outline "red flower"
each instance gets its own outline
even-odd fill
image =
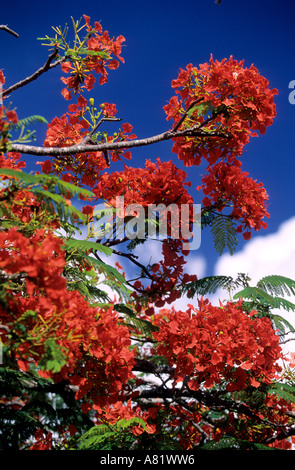
[[[40,428],[36,431],[35,436],[36,441],[30,448],[30,450],[50,450],[52,446],[52,432],[46,433]]]
[[[243,61],[238,62],[231,56],[228,60],[214,61],[211,55],[210,62],[201,65],[197,68],[189,64],[185,70],[181,69],[177,79],[172,81],[172,86],[181,97],[180,101],[174,96],[167,105],[163,106],[168,118],[177,123],[185,111],[197,100],[200,104],[194,107],[181,124],[180,129],[204,123],[210,117],[208,123],[205,127],[208,131],[208,137],[178,137],[174,139],[173,150],[186,165],[200,165],[201,158],[205,157],[211,165],[221,158],[226,158],[233,163],[242,153],[244,147],[251,137],[257,135],[256,131],[264,133],[267,126],[271,125],[277,110],[273,101],[274,95],[279,92],[275,89],[269,89],[269,83],[252,64],[250,68],[244,68]],[[215,130],[223,130],[232,135],[231,140],[219,137],[212,138],[209,133]],[[220,109],[216,114],[212,112]],[[222,104],[224,108],[219,108]]]
[[[158,342],[157,353],[165,357],[172,366],[176,365],[176,371],[175,376],[177,381],[183,380],[185,376],[189,377],[188,386],[193,389],[198,389],[201,385],[209,389],[224,380],[229,384],[225,388],[230,391],[241,390],[249,385],[257,387],[262,382],[269,383],[281,369],[277,363],[281,356],[281,349],[279,345],[279,337],[275,333],[268,318],[255,318],[256,312],[252,311],[250,315],[243,311],[241,301],[236,304],[228,302],[220,307],[213,306],[207,301],[200,300],[198,309],[191,305],[186,312],[165,309],[155,316],[155,322],[159,327],[159,331],[154,333],[154,337]]]
[[[82,208],[82,213],[87,216],[92,216],[93,214],[93,210],[95,209],[91,206],[87,205]]]
[[[5,83],[5,78],[3,73],[1,69],[0,72],[0,83],[3,84]]]
[[[240,167],[232,164],[228,164],[224,162],[220,162],[211,167],[208,167],[208,174],[202,178],[203,184],[196,189],[202,189],[206,197],[202,200],[205,206],[217,205],[221,212],[227,205],[232,206],[231,216],[242,223],[237,227],[237,232],[244,232],[244,238],[248,240],[251,236],[251,228],[257,231],[262,227],[266,229],[267,225],[262,219],[270,216],[266,209],[266,202],[268,199],[268,195],[262,183],[258,183],[248,176],[248,172],[242,172]]]
[[[8,120],[14,123],[17,123],[18,122],[18,118],[16,112],[13,110],[8,111],[10,110],[6,111],[6,116]]]
[[[83,14],[85,22],[88,31],[92,31],[92,33],[87,41],[87,49],[95,54],[90,53],[88,56],[82,56],[81,60],[76,60],[75,56],[62,64],[62,69],[64,73],[70,73],[70,77],[62,77],[61,79],[68,87],[62,90],[62,95],[68,100],[72,98],[71,91],[73,90],[75,95],[80,94],[84,89],[91,90],[95,82],[95,76],[90,72],[94,71],[100,76],[99,83],[102,84],[108,82],[106,66],[111,70],[117,69],[119,65],[119,61],[124,62],[123,58],[120,56],[121,52],[122,44],[126,39],[122,36],[110,38],[108,31],[103,31],[101,24],[96,21],[93,29],[90,24],[90,17]],[[118,58],[113,59],[112,53]],[[79,54],[79,49],[77,49],[75,54]]]

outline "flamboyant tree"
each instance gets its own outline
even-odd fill
[[[217,252],[235,251],[239,234],[248,240],[252,232],[266,227],[268,195],[264,187],[242,169],[243,149],[252,137],[263,134],[272,123],[276,113],[274,98],[277,92],[252,64],[248,69],[232,57],[220,61],[212,59],[199,66],[187,65],[172,82],[173,96],[163,108],[170,125],[166,132],[138,140],[130,123],[122,123],[116,105],[111,103],[96,104],[86,93],[108,81],[108,73],[125,61],[120,55],[124,36],[115,38],[85,15],[80,21],[73,21],[73,41],[68,40],[68,29],[54,28],[55,34],[41,39],[50,49],[46,63],[30,76],[10,87],[4,70],[0,72],[3,102],[0,109],[0,202],[0,313],[1,353],[0,440],[2,449],[220,449],[291,448],[295,431],[295,378],[292,361],[283,355],[281,345],[292,326],[277,313],[277,309],[295,310],[295,306],[284,297],[295,293],[295,281],[276,275],[265,276],[255,287],[244,273],[236,279],[225,276],[198,277],[185,272],[193,229],[211,230]],[[11,102],[13,91],[29,84],[55,67],[61,67],[62,95],[69,104],[64,114],[48,123],[44,146],[31,145],[35,131],[26,130],[36,122],[46,123],[46,118],[36,115],[20,120]],[[117,160],[130,160],[132,147],[151,145],[164,140],[172,141],[172,160],[146,161],[144,168],[134,168],[126,163],[122,172],[115,168]],[[177,168],[177,158],[190,170],[205,162],[206,170],[195,189],[203,193],[201,212],[197,213],[186,172]],[[136,248],[150,239],[150,233],[161,247],[161,258],[146,265],[138,256]],[[34,173],[26,173],[22,154],[44,157]],[[229,299],[215,306],[207,298],[221,288],[227,289]],[[180,311],[173,302],[182,297],[187,298],[187,307]],[[107,121],[117,121],[116,133],[107,133]],[[176,217],[185,206],[187,216],[185,222]],[[163,219],[167,222],[165,236],[160,236]],[[129,277],[119,262],[128,263]]]

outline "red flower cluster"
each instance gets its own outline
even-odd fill
[[[0,108],[0,158],[3,163],[5,168],[11,167],[6,163],[12,160],[17,160],[18,154],[11,152],[7,154],[7,157],[3,156],[4,152],[7,152],[7,145],[9,141],[10,135],[9,137],[10,123],[17,123],[18,119],[17,114],[14,110],[8,110],[2,105]],[[23,162],[20,167],[24,166]]]
[[[163,260],[154,265],[151,275],[152,283],[147,289],[148,294],[156,301],[158,306],[163,306],[163,295],[169,303],[180,296],[179,290],[174,290],[175,285],[182,278],[185,261],[184,257],[177,252],[182,250],[182,230],[180,226],[181,220],[180,214],[182,205],[186,204],[192,207],[193,201],[185,187],[191,184],[185,181],[186,173],[178,168],[171,162],[161,162],[159,158],[156,163],[147,160],[144,168],[131,168],[126,166],[123,172],[104,173],[100,178],[97,186],[92,190],[98,199],[102,198],[112,206],[116,207],[116,197],[124,196],[124,208],[133,204],[138,204],[147,211],[145,215],[148,219],[148,209],[150,205],[158,206],[162,205],[167,208],[173,204],[171,212],[171,218],[167,217],[167,232],[172,238],[164,241],[162,246]],[[172,224],[173,208],[177,212],[178,220],[177,227]],[[134,287],[141,289],[142,285],[138,280]],[[190,222],[193,222],[193,209],[190,213]],[[120,213],[115,217],[123,217]]]
[[[21,154],[16,152],[7,152],[6,154],[0,153],[0,168],[7,168],[21,171],[21,169],[26,167],[26,163],[24,161],[20,160],[21,156]]]
[[[115,206],[117,196],[124,196],[124,200],[125,206],[133,204],[139,204],[143,207],[147,207],[150,203],[157,205],[162,203],[168,206],[169,204],[176,203],[179,205],[193,203],[192,197],[188,193],[184,186],[190,186],[191,183],[185,181],[187,175],[184,171],[177,168],[172,161],[166,162],[162,162],[158,158],[156,163],[147,160],[144,168],[135,168],[124,166],[124,171],[119,172],[115,171],[110,174],[106,173],[100,176],[98,184],[92,189],[98,199],[102,198],[107,201],[110,205]]]
[[[130,339],[128,328],[119,322],[118,314],[110,308],[106,311],[93,307],[76,291],[67,290],[66,281],[62,274],[66,262],[60,239],[40,229],[29,239],[13,228],[8,232],[0,234],[0,268],[14,279],[22,280],[26,288],[8,299],[6,308],[1,308],[0,313],[1,324],[5,326],[2,338],[15,352],[20,368],[27,370],[32,359],[37,364],[41,364],[47,349],[48,340],[54,341],[60,348],[66,363],[57,374],[49,370],[46,374],[57,380],[66,378],[79,387],[77,398],[91,399],[93,403],[101,404],[116,401],[126,381],[132,377],[133,360],[135,351],[129,351]],[[7,336],[7,329],[15,334]]]
[[[58,297],[60,291],[65,289],[66,285],[66,281],[62,276],[62,271],[65,264],[64,252],[61,247],[63,241],[49,232],[47,233],[43,230],[38,230],[35,234],[28,238],[21,234],[15,227],[6,232],[0,233],[0,267],[9,274],[26,273],[27,276],[25,282],[27,290],[32,294],[35,292],[43,292],[52,299]]]
[[[279,338],[275,333],[268,318],[255,318],[256,311],[251,312],[251,317],[242,310],[241,302],[236,304],[229,302],[219,307],[212,306],[208,300],[200,300],[198,309],[190,305],[186,312],[162,309],[159,314],[155,316],[155,323],[160,327],[159,331],[153,333],[154,337],[158,342],[156,349],[157,353],[167,358],[171,366],[176,365],[176,381],[184,381],[185,375],[189,377],[188,387],[196,391],[201,385],[209,389],[222,381],[227,381],[226,389],[230,391],[241,390],[250,385],[257,387],[263,382],[269,383],[281,369],[277,363],[281,356],[281,349],[279,345]]]
[[[134,285],[141,292],[147,295],[151,302],[154,302],[156,307],[163,307],[166,303],[170,304],[181,297],[181,290],[178,288],[183,284],[197,280],[197,276],[188,274],[183,272],[186,261],[183,255],[182,244],[181,240],[166,239],[162,245],[162,249],[163,259],[153,265],[151,276],[151,281],[150,285],[143,287],[140,281],[136,281]],[[135,292],[133,295],[136,301],[137,295]]]
[[[261,219],[270,216],[266,209],[266,202],[268,199],[268,195],[262,183],[258,183],[248,176],[248,172],[242,172],[240,167],[235,165],[224,162],[219,162],[208,169],[208,174],[202,178],[203,184],[196,189],[203,189],[205,196],[202,201],[204,206],[210,206],[215,205],[221,212],[224,207],[228,206],[232,207],[231,213],[232,219],[243,222],[236,228],[237,232],[244,231],[243,235],[245,239],[249,239],[251,235],[250,229],[259,230],[261,227],[266,228],[268,224]]]
[[[3,151],[6,151],[6,145],[9,140],[8,136],[9,137],[8,133],[9,131],[10,123],[17,123],[18,119],[17,113],[13,110],[10,110],[6,108],[2,104],[0,107],[0,156]],[[1,87],[5,82],[5,78],[3,73],[0,69],[0,81]]]
[[[276,89],[269,89],[269,83],[252,64],[250,68],[244,68],[244,61],[237,62],[233,57],[214,62],[212,55],[209,63],[202,64],[197,68],[189,64],[185,70],[181,69],[177,79],[172,81],[172,86],[180,96],[181,100],[176,96],[172,97],[168,105],[163,106],[169,120],[173,118],[175,125],[195,101],[199,102],[188,114],[181,125],[180,129],[198,124],[205,127],[208,132],[208,138],[202,137],[176,137],[173,149],[183,161],[187,165],[195,164],[199,165],[201,158],[206,158],[211,165],[221,158],[226,158],[230,161],[235,161],[242,153],[244,145],[248,142],[250,137],[257,135],[256,131],[264,133],[267,126],[271,125],[276,113],[276,108],[272,98],[278,93]],[[215,130],[222,130],[231,134],[231,139],[226,139],[219,137],[212,138],[209,133]]]
[[[62,179],[77,184],[81,184],[93,187],[96,183],[102,170],[106,169],[108,165],[104,153],[100,151],[94,152],[89,151],[89,153],[80,153],[63,157],[63,156],[54,157],[52,161],[48,160],[40,163],[42,170],[46,173],[54,173],[59,176],[62,175]],[[84,117],[87,104],[87,100],[80,96],[77,100],[77,104],[73,104],[69,105],[68,112],[59,118],[55,117],[48,125],[46,137],[44,143],[44,147],[68,147],[82,143],[83,140],[89,132],[89,123]],[[107,136],[107,142],[121,141],[135,138],[135,134],[131,134],[133,127],[127,123],[123,123],[122,128],[118,132],[113,135]],[[101,105],[103,112],[103,116],[114,116],[117,111],[115,104],[105,103]],[[110,151],[110,156],[113,161],[117,161],[121,155],[128,159],[130,158],[130,152],[124,152],[124,150]]]
[[[237,418],[230,408],[218,429],[204,421],[205,407],[195,400],[187,401],[185,407],[178,402],[162,405],[154,402],[146,411],[131,402],[142,384],[133,373],[141,358],[154,359],[155,352],[165,365],[175,368],[174,383],[183,382],[192,397],[200,390],[218,385],[228,392],[248,391],[271,383],[281,370],[277,361],[283,357],[278,338],[269,318],[243,311],[242,302],[221,304],[217,308],[201,298],[197,307],[189,305],[186,311],[171,309],[154,310],[179,298],[184,284],[197,278],[183,273],[186,253],[183,249],[182,222],[178,218],[178,226],[172,223],[173,212],[167,218],[167,238],[161,242],[163,259],[149,267],[141,266],[143,273],[133,284],[134,291],[129,300],[131,309],[139,314],[126,323],[111,304],[92,304],[67,283],[66,276],[74,264],[84,276],[84,267],[94,283],[98,276],[80,253],[68,264],[63,242],[51,231],[59,225],[56,214],[44,215],[44,204],[28,190],[16,187],[1,187],[0,198],[3,202],[3,218],[7,224],[0,233],[0,267],[5,296],[0,304],[0,328],[2,340],[22,371],[29,371],[31,364],[42,375],[56,382],[65,380],[76,388],[76,399],[81,400],[83,413],[92,410],[95,422],[115,424],[120,419],[142,418],[148,425],[132,427],[131,432],[138,436],[145,430],[149,433],[156,433],[156,422],[176,430],[181,446],[187,448],[201,441],[203,433],[216,440],[227,432],[233,433],[233,424]],[[270,90],[268,82],[252,64],[249,69],[232,58],[216,61],[211,61],[196,68],[189,64],[171,84],[176,94],[163,109],[179,131],[194,127],[204,130],[204,135],[181,136],[173,138],[173,150],[186,166],[199,165],[203,157],[207,162],[207,172],[197,189],[204,192],[203,204],[221,211],[231,206],[231,218],[241,223],[236,229],[250,239],[250,229],[265,228],[267,194],[263,186],[241,171],[240,155],[251,137],[264,132],[275,116],[274,96],[278,90]],[[77,104],[71,104],[63,116],[54,118],[48,127],[44,146],[62,148],[84,143],[89,146],[89,153],[55,157],[40,164],[45,173],[58,175],[64,180],[92,188],[96,201],[102,199],[115,208],[119,197],[124,195],[124,208],[135,204],[144,209],[146,235],[148,231],[148,209],[152,206],[154,211],[174,205],[179,214],[183,205],[193,208],[193,200],[187,191],[186,173],[175,166],[171,161],[164,163],[147,161],[144,168],[124,167],[124,171],[106,172],[109,156],[113,162],[132,156],[123,149],[91,153],[91,136],[101,143],[120,142],[135,138],[132,126],[126,122],[113,136],[98,132],[99,117],[116,116],[117,110],[114,104],[104,102],[98,115],[81,94],[84,89],[91,90],[95,82],[94,72],[100,76],[99,84],[107,82],[108,70],[118,68],[125,37],[111,38],[98,22],[91,26],[89,17],[84,15],[87,36],[84,43],[76,41],[75,49],[66,49],[67,61],[62,64],[64,88],[61,92],[67,101],[77,94]],[[10,125],[17,122],[17,114],[0,106],[0,167],[21,169],[24,165],[19,154],[8,152],[6,156]],[[260,407],[262,418],[281,427],[288,424],[288,404],[270,394]],[[52,445],[52,434],[39,428],[31,449],[49,449]],[[238,418],[238,438],[257,439],[246,415]],[[113,214],[126,225],[134,214],[123,212]],[[89,223],[93,220],[93,207],[87,204],[82,210]],[[143,321],[150,321],[158,329],[140,330]],[[139,340],[136,348],[131,343],[131,330]],[[195,222],[191,209],[188,224]],[[0,83],[4,84],[4,76],[0,70]],[[278,408],[286,415],[278,418]],[[128,316],[129,306],[121,309]],[[14,219],[18,228],[10,228]],[[269,425],[269,435],[273,437],[273,430]],[[164,418],[156,415],[163,410]],[[86,119],[89,111],[92,121]]]
[[[108,405],[102,408],[98,405],[94,405],[93,409],[97,411],[97,417],[98,423],[114,424],[121,419],[130,420],[134,418],[141,418],[146,423],[144,428],[140,425],[132,425],[132,434],[137,435],[137,436],[143,433],[144,430],[149,433],[155,433],[155,424],[147,424],[149,417],[154,415],[158,408],[151,408],[145,413],[139,406],[133,407],[130,399],[124,406],[121,402],[117,402],[111,405]]]
[[[33,445],[30,448],[30,450],[50,450],[52,447],[52,433],[50,432],[48,433],[44,432],[40,427],[36,432],[34,438],[35,436],[35,441]]]
[[[95,82],[95,78],[91,71],[94,71],[101,76],[98,83],[102,84],[107,82],[107,67],[111,70],[119,68],[119,60],[124,63],[124,59],[120,56],[121,52],[122,44],[126,39],[121,35],[116,38],[110,38],[108,31],[103,31],[101,24],[96,21],[93,28],[90,24],[90,17],[83,14],[85,22],[85,26],[89,34],[89,38],[86,42],[87,46],[87,56],[83,57],[83,61],[75,60],[75,54],[71,60],[64,62],[62,65],[63,72],[70,73],[70,77],[63,77],[61,79],[66,86],[62,91],[63,96],[68,100],[72,98],[70,91],[73,90],[75,94],[82,91],[83,88],[90,90],[94,87]],[[116,56],[117,60],[112,58],[112,54]],[[74,50],[76,54],[79,54],[79,50]]]
[[[69,112],[61,116],[60,118],[56,117],[49,123],[46,136],[44,143],[44,147],[66,147],[80,143],[89,128],[89,123],[81,117],[88,101],[82,97],[78,97],[78,104],[70,105],[69,108]]]
[[[208,175],[203,177],[203,184],[196,189],[202,189],[206,196],[210,195],[211,199],[207,197],[203,200],[204,205],[217,204],[221,211],[224,207],[226,201],[235,202],[231,216],[236,220],[242,219],[243,223],[239,226],[237,231],[247,230],[244,236],[247,240],[251,235],[248,228],[252,227],[256,230],[267,227],[266,223],[262,222],[262,218],[268,215],[265,206],[267,195],[264,188],[248,177],[246,173],[241,172],[239,158],[251,136],[256,136],[257,132],[264,133],[267,126],[271,125],[276,113],[276,109],[273,99],[278,90],[269,88],[269,83],[252,64],[250,68],[244,68],[243,61],[238,62],[231,57],[227,60],[213,61],[212,55],[209,63],[203,64],[197,68],[189,64],[185,70],[181,69],[177,79],[172,81],[172,86],[181,99],[177,96],[172,97],[168,105],[164,106],[168,120],[172,118],[175,124],[185,116],[179,128],[183,129],[194,126],[207,131],[208,136],[175,137],[174,141],[173,150],[186,165],[199,165],[204,157],[208,162]],[[219,136],[213,136],[216,131],[230,134],[230,138]]]
[[[93,317],[88,320],[88,328],[83,329],[82,336],[84,345],[80,346],[82,352],[82,360],[76,362],[74,371],[70,371],[70,376],[67,376],[71,383],[79,386],[79,390],[76,395],[77,399],[83,398],[85,402],[84,410],[90,409],[93,404],[101,407],[124,399],[125,396],[124,391],[128,380],[135,378],[132,371],[134,364],[134,358],[136,353],[136,349],[130,350],[131,343],[129,330],[119,318],[117,313],[111,308],[105,310],[97,308],[94,322]]]

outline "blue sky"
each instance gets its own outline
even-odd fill
[[[220,60],[231,55],[238,60],[245,59],[245,67],[253,63],[280,93],[276,98],[277,116],[272,127],[268,128],[266,134],[252,140],[245,149],[243,157],[243,167],[253,178],[263,182],[269,194],[269,208],[270,216],[268,229],[255,233],[249,247],[254,246],[255,238],[263,236],[266,241],[278,234],[282,223],[286,223],[295,216],[294,203],[294,185],[295,163],[294,152],[295,106],[289,103],[289,82],[295,79],[294,40],[294,21],[295,5],[293,0],[222,0],[221,5],[215,4],[214,0],[160,1],[150,0],[149,2],[108,0],[94,1],[52,1],[48,2],[15,0],[2,6],[0,23],[7,25],[20,34],[18,39],[0,30],[0,66],[6,77],[6,85],[10,85],[32,73],[45,62],[48,54],[47,49],[36,38],[52,34],[51,26],[70,24],[72,15],[76,20],[84,14],[90,15],[92,23],[97,20],[114,36],[124,35],[126,39],[122,54],[126,60],[117,71],[110,71],[108,84],[96,87],[89,95],[98,103],[105,101],[116,103],[119,117],[132,124],[138,137],[147,137],[168,129],[163,108],[172,95],[171,80],[177,77],[179,68],[191,63],[195,65],[206,62],[212,53],[214,58]],[[20,118],[35,114],[43,115],[48,121],[66,112],[68,104],[59,93],[64,86],[59,80],[60,70],[52,70],[28,86],[13,93],[10,98]],[[184,168],[175,155],[171,153],[171,142],[166,142],[150,147],[133,150],[130,166],[142,166],[147,158],[155,159],[159,156],[165,161],[172,159],[179,167]],[[217,258],[214,251],[210,234],[205,232],[202,236],[202,243],[199,251],[193,254],[195,259],[203,262],[203,274],[209,275],[214,273]],[[294,223],[287,234],[290,252],[285,256],[289,274],[295,278]],[[200,168],[186,168],[193,187],[200,183]],[[279,237],[269,247],[267,259],[271,261],[278,243],[286,243]],[[43,141],[46,128],[39,125],[37,129],[38,143]],[[28,169],[34,169],[35,157],[27,155]],[[246,246],[242,240],[239,249],[245,254]],[[257,253],[253,250],[254,267]],[[122,168],[113,164],[114,171]]]

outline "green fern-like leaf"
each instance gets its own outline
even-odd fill
[[[274,298],[266,292],[258,287],[254,287],[248,286],[235,294],[233,297],[235,299],[244,298],[253,299],[251,300],[261,299],[270,305],[273,306],[273,302]]]
[[[232,286],[233,282],[233,278],[229,276],[209,276],[189,283],[183,286],[182,293],[187,293],[188,298],[191,298],[196,295],[200,295],[201,296],[206,295],[213,294],[222,288],[227,289]]]
[[[287,384],[283,383],[273,383],[268,390],[269,393],[276,395],[276,396],[285,400],[292,403],[295,403],[295,387],[293,387]]]
[[[55,203],[56,210],[59,216],[60,222],[66,222],[70,219],[73,223],[76,216],[79,220],[86,221],[85,217],[82,212],[75,207],[71,205],[67,205],[65,200],[63,196],[54,193],[46,190],[34,189],[33,187],[32,192],[38,195],[44,200],[50,201]]]
[[[235,252],[238,241],[236,235],[236,230],[235,225],[233,221],[229,216],[222,215],[218,215],[211,221],[211,230],[216,251],[221,255],[227,247],[231,255]]]
[[[88,252],[89,250],[98,251],[102,252],[103,253],[108,256],[112,254],[112,249],[103,245],[99,243],[71,238],[65,241],[66,249],[71,250],[73,250],[78,249],[79,251]]]
[[[43,116],[37,115],[33,115],[31,116],[30,116],[20,120],[16,123],[14,123],[10,124],[10,128],[13,130],[18,130],[24,127],[28,127],[30,125],[37,123],[47,124],[48,122]]]
[[[277,295],[284,296],[286,293],[289,297],[291,295],[295,295],[295,280],[283,276],[277,275],[271,275],[262,278],[257,284],[257,288],[258,287],[273,295],[279,296]]]
[[[283,308],[287,311],[295,311],[295,304],[281,297],[275,297],[266,292],[267,291],[263,289],[259,287],[258,288],[259,282],[256,287],[249,286],[236,293],[233,297],[234,300],[239,298],[246,299],[250,299],[253,301],[259,300],[262,305],[268,306],[275,309],[279,309]]]
[[[43,185],[46,185],[46,187],[52,188],[52,192],[56,194],[57,192],[65,196],[69,194],[69,193],[73,196],[85,198],[90,198],[95,195],[90,191],[86,189],[77,186],[71,183],[64,181],[57,177],[52,175],[47,175],[43,174],[35,175],[27,173],[22,171],[4,168],[0,168],[0,175],[10,176],[15,178],[26,185],[30,186],[30,189],[32,192],[37,191],[45,195],[45,190],[42,189]],[[56,185],[58,191],[54,191]]]
[[[279,315],[275,314],[275,315],[270,313],[269,316],[272,320],[275,326],[275,328],[279,330],[279,332],[284,334],[286,332],[286,328],[290,329],[288,330],[293,330],[294,328],[287,320]]]
[[[29,185],[33,185],[37,183],[36,176],[17,170],[10,169],[4,168],[0,168],[0,175],[8,176],[13,177],[20,181],[22,181],[26,184]],[[39,180],[38,183],[39,185]]]
[[[130,321],[132,326],[139,330],[139,331],[147,336],[152,335],[150,334],[154,331],[158,331],[159,328],[148,321],[143,319],[139,318],[133,310],[127,306],[123,304],[115,304],[114,307],[115,310],[121,313],[123,313],[127,316],[126,321]]]
[[[105,281],[104,279],[103,284],[109,287],[113,291],[117,293],[121,299],[127,302],[132,291],[127,287],[126,279],[122,275],[116,268],[88,255],[84,255],[84,259],[88,261],[96,269],[105,276]]]
[[[226,436],[222,438],[217,442],[211,440],[200,447],[201,450],[231,450],[229,449],[236,450],[275,450],[263,444],[250,442],[243,440],[230,436]]]
[[[291,302],[286,299],[280,297],[276,297],[274,298],[273,307],[279,309],[281,309],[282,308],[287,311],[295,311],[295,304]]]
[[[86,433],[82,435],[78,441],[80,445],[79,449],[84,450],[89,450],[94,448],[98,446],[106,441],[110,441],[111,439],[116,437],[125,431],[135,426],[141,426],[145,431],[146,427],[146,424],[142,418],[138,417],[134,417],[129,419],[122,418],[112,425],[100,424],[89,429]]]
[[[246,302],[245,306],[249,312],[252,309],[257,309],[267,315],[273,322],[274,326],[278,329],[280,333],[285,333],[286,329],[293,330],[293,326],[284,318],[271,312],[272,309],[283,309],[287,311],[295,311],[295,304],[282,297],[277,297],[270,294],[269,292],[276,294],[279,293],[285,293],[289,294],[292,293],[294,281],[288,278],[283,278],[280,276],[269,276],[259,281],[255,287],[248,286],[236,293],[233,297],[233,299],[249,299],[251,302]]]

